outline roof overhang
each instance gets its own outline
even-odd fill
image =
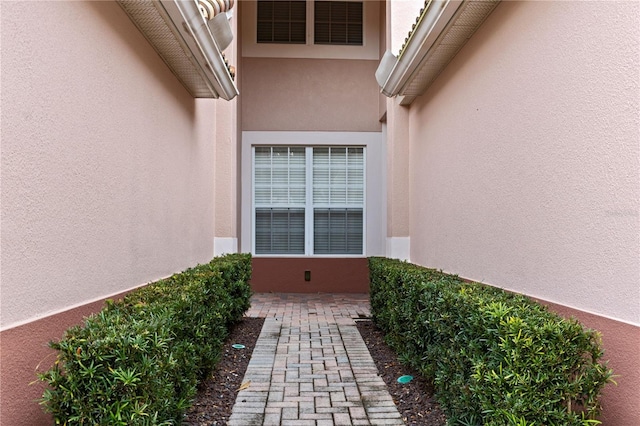
[[[397,57],[387,50],[376,72],[376,78],[383,94],[388,97],[399,96],[401,105],[408,105],[418,96],[425,92],[428,88],[494,9],[501,0],[431,0],[426,5]]]
[[[221,38],[216,39],[216,34],[229,34],[231,29],[222,27],[229,26],[225,13],[221,15],[224,19],[205,20],[199,4],[194,0],[117,0],[129,17],[192,96],[198,98],[222,98],[229,101],[239,94],[234,83],[232,73],[220,49]]]

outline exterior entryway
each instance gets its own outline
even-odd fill
[[[251,383],[248,388],[239,392],[228,424],[232,426],[269,425],[405,425],[356,327],[354,319],[370,315],[367,295],[343,295],[258,294],[252,298],[252,306],[247,315],[266,318],[265,322],[243,381]]]

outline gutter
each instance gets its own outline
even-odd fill
[[[184,0],[118,0],[118,2],[133,22],[193,97],[231,99],[238,95],[238,91],[233,80],[235,71],[228,64],[221,50],[226,48],[233,37],[226,12],[221,10],[214,14],[206,8],[208,1]]]
[[[195,65],[205,77],[205,81],[211,88],[214,93],[226,100],[232,100],[238,93],[221,52],[198,6],[195,1],[163,0],[161,4],[170,18],[174,29],[188,47],[191,58]]]
[[[383,94],[388,97],[403,96],[400,103],[406,105],[410,104],[416,97],[424,92],[484,21],[501,0],[430,0],[422,12],[397,57],[388,50],[384,55],[376,72],[376,78]],[[451,32],[451,36],[447,37],[454,26],[456,32]]]

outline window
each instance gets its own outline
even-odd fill
[[[364,165],[364,147],[294,147],[262,146],[254,148],[254,176],[253,181],[255,254],[291,254],[296,255],[331,254],[362,255],[364,250]]]
[[[316,2],[311,0],[306,1],[247,0],[242,2],[240,36],[243,57],[270,58],[340,59],[351,60],[380,60],[381,9],[381,3],[361,0],[339,0],[335,1],[319,0],[318,11],[316,13]]]
[[[258,1],[257,20],[257,43],[279,43],[302,44],[306,44],[306,1],[283,1],[262,0]]]
[[[313,4],[314,44],[363,46],[363,3],[355,1],[315,1]],[[306,1],[287,1],[259,0],[257,4],[257,43],[306,44],[307,19]]]
[[[362,45],[363,41],[363,6],[361,2],[345,1],[316,1],[314,4],[314,44]]]

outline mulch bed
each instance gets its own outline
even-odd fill
[[[403,365],[399,362],[396,353],[384,342],[384,334],[371,320],[357,320],[356,325],[366,344],[377,367],[379,374],[385,382],[406,425],[427,426],[442,426],[446,424],[446,418],[434,397],[433,387],[430,382],[421,376],[419,372]],[[397,379],[404,375],[413,375],[413,380],[406,384],[398,383]]]
[[[194,426],[219,426],[226,425],[229,418],[252,353],[264,322],[264,318],[245,317],[234,326],[224,344],[221,358],[209,379],[201,383],[192,407],[188,410],[183,425]],[[245,345],[245,349],[233,349],[232,344],[240,344]]]
[[[193,404],[187,413],[183,424],[187,426],[219,426],[226,425],[229,418],[256,342],[262,328],[264,318],[253,318],[245,317],[233,328],[224,345],[221,359],[209,379],[201,384]],[[400,364],[395,353],[385,344],[383,333],[370,321],[357,321],[357,326],[375,362],[379,372],[386,384],[404,420],[407,425],[434,426],[444,426],[447,420],[433,397],[433,387],[420,374]],[[407,384],[398,383],[397,378],[403,375],[411,375],[415,378]],[[245,344],[245,349],[234,349],[231,344]]]

